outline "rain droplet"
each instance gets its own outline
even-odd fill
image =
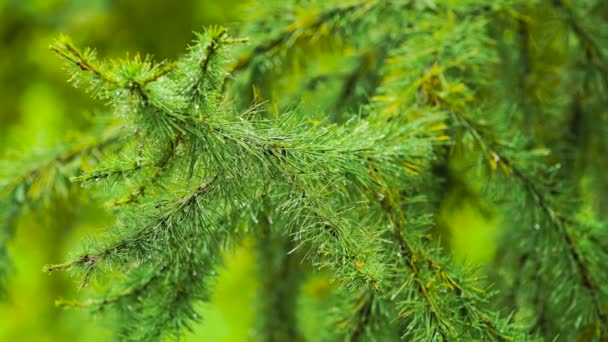
[[[192,274],[192,276],[197,276],[197,272],[195,271],[193,271]]]
[[[540,230],[540,226],[537,222],[535,225],[534,223],[534,229],[536,230]]]
[[[382,201],[385,197],[385,195],[381,192],[379,192],[378,195],[378,200]]]

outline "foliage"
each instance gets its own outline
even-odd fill
[[[3,178],[3,233],[10,237],[10,224],[23,209],[83,191],[108,204],[117,219],[104,236],[90,239],[70,262],[45,266],[45,271],[69,270],[80,278],[80,287],[101,286],[85,301],[59,300],[59,305],[117,312],[120,340],[154,340],[181,336],[200,319],[199,302],[208,300],[222,250],[253,239],[262,291],[256,339],[285,341],[305,339],[298,327],[297,301],[303,277],[325,271],[336,285],[328,327],[316,337],[330,340],[515,341],[564,339],[598,341],[608,338],[606,268],[607,252],[605,198],[593,189],[606,187],[601,171],[607,160],[595,160],[605,152],[606,110],[608,80],[605,36],[607,6],[600,1],[567,2],[479,1],[270,1],[254,5],[238,39],[221,26],[208,28],[198,35],[184,56],[172,63],[139,56],[98,61],[94,50],[78,48],[65,36],[50,46],[65,61],[73,83],[108,105],[107,114],[97,114],[101,133],[91,133],[82,141],[59,148],[59,152]],[[463,193],[501,214],[503,230],[492,266],[485,270],[456,262],[441,241],[446,238],[440,213],[453,192]]]

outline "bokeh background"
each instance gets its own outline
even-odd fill
[[[48,148],[84,129],[90,124],[86,114],[104,105],[92,100],[83,92],[70,86],[60,61],[47,47],[59,33],[69,34],[78,45],[95,47],[102,57],[124,56],[128,52],[154,55],[157,60],[177,58],[193,38],[192,31],[200,31],[204,25],[219,24],[236,27],[243,16],[244,0],[203,1],[199,0],[180,0],[178,5],[174,1],[158,0],[0,0],[0,159],[7,159],[14,154],[29,154],[37,149]],[[112,339],[112,317],[75,310],[63,310],[54,305],[55,299],[79,297],[76,280],[65,274],[47,275],[41,271],[43,264],[66,260],[71,250],[75,250],[83,237],[100,232],[110,219],[107,214],[93,203],[75,206],[67,202],[56,202],[41,211],[27,213],[19,222],[9,249],[14,265],[9,283],[9,300],[0,304],[0,341],[104,341]],[[257,282],[255,276],[255,258],[250,245],[246,243],[236,249],[224,253],[225,262],[218,274],[212,301],[201,309],[205,318],[186,339],[193,341],[247,341],[255,326]],[[496,216],[476,203],[462,201],[466,197],[455,191],[445,201],[440,218],[452,232],[448,245],[462,262],[482,263],[492,258]],[[306,278],[298,304],[302,335],[314,339],[315,333],[324,325],[325,304],[333,292],[327,277],[320,275]]]

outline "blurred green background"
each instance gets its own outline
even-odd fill
[[[58,33],[69,34],[79,45],[95,47],[103,57],[124,56],[127,51],[154,55],[157,60],[172,59],[180,55],[193,37],[192,33],[209,24],[238,25],[243,0],[203,1],[182,0],[178,3],[164,0],[0,0],[0,157],[5,160],[12,153],[28,154],[35,149],[51,147],[89,125],[86,113],[102,107],[80,90],[70,86],[60,60],[47,49],[49,44]],[[9,248],[15,266],[9,284],[10,300],[0,304],[0,341],[104,341],[112,339],[112,317],[73,310],[58,309],[54,304],[55,299],[78,297],[76,280],[64,274],[47,275],[40,270],[45,263],[64,261],[78,245],[83,237],[100,232],[109,219],[105,213],[92,203],[76,208],[68,203],[55,203],[44,212],[31,212],[21,219]],[[244,341],[255,333],[257,283],[255,279],[255,260],[251,247],[246,244],[235,250],[225,252],[225,263],[219,273],[212,301],[202,309],[204,319],[187,338],[193,341]],[[482,262],[491,259],[496,220],[492,214],[480,213],[477,204],[460,201],[458,192],[454,192],[445,202],[440,218],[453,230],[451,244],[460,260]],[[324,323],[324,306],[332,292],[328,280],[322,276],[308,278],[304,284],[299,304],[302,334],[314,340],[315,333]]]

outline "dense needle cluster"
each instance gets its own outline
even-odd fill
[[[608,145],[608,61],[606,48],[607,6],[600,1],[491,1],[270,1],[254,6],[237,39],[224,28],[206,28],[178,61],[157,63],[146,57],[99,61],[93,50],[77,48],[67,37],[60,37],[50,48],[65,60],[73,84],[108,104],[109,111],[83,141],[71,144],[4,168],[0,209],[0,277],[7,276],[10,265],[5,250],[15,220],[25,208],[37,209],[58,198],[85,192],[107,204],[117,221],[103,237],[87,242],[71,261],[45,266],[47,272],[67,270],[79,275],[82,288],[95,282],[103,289],[86,302],[60,301],[61,305],[118,312],[120,339],[146,341],[179,336],[200,318],[196,304],[209,299],[210,287],[223,250],[250,238],[256,242],[263,296],[255,338],[266,341],[300,340],[295,309],[300,280],[306,273],[322,271],[330,275],[338,291],[329,318],[328,331],[319,332],[320,340],[495,341],[561,340],[598,341],[608,339],[607,209],[605,168]],[[437,218],[443,200],[451,191],[462,191],[493,208],[502,218],[503,233],[489,271],[455,263],[441,242],[443,233]]]

